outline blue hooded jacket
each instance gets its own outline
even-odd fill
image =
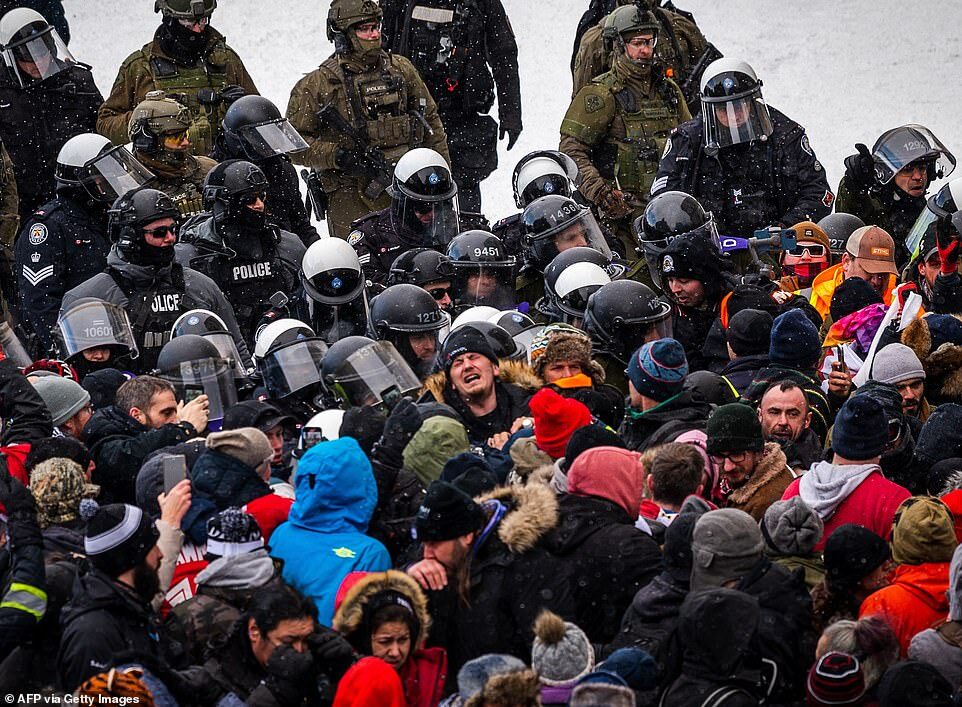
[[[320,624],[330,626],[333,618],[335,596],[345,576],[354,571],[385,571],[391,568],[390,554],[381,543],[365,534],[378,500],[377,488],[370,463],[354,438],[346,438],[318,443],[307,451],[298,463],[295,485],[296,498],[287,521],[276,529],[270,539],[271,555],[284,562],[282,577],[289,584],[316,603]]]

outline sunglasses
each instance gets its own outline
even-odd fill
[[[826,255],[826,249],[822,244],[807,243],[803,244],[796,244],[796,246],[787,251],[790,255],[801,257],[807,252],[810,257],[822,257]]]
[[[434,288],[426,291],[431,295],[434,300],[439,301],[443,300],[445,297],[450,295],[451,289],[450,287],[446,288]]]
[[[209,15],[195,19],[179,19],[178,21],[184,28],[190,28],[197,26],[205,27],[209,25],[210,21]]]
[[[146,229],[143,231],[144,235],[159,239],[167,236],[168,235],[176,235],[177,232],[175,226],[161,226],[151,229]]]
[[[251,192],[241,195],[239,199],[240,204],[244,206],[250,206],[254,204],[258,201],[266,202],[267,197],[267,193],[263,191],[259,191],[257,192]]]

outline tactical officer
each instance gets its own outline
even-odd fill
[[[722,235],[751,236],[754,230],[776,225],[783,228],[802,221],[815,221],[828,213],[834,200],[821,164],[816,158],[803,128],[780,112],[766,105],[761,94],[761,82],[750,65],[738,59],[718,59],[706,69],[701,82],[701,113],[675,130],[665,148],[652,189],[652,196],[666,190],[680,190],[692,195],[712,214]]]
[[[242,160],[227,160],[214,167],[208,174],[203,187],[204,205],[211,215],[187,225],[181,234],[181,241],[176,248],[178,262],[211,277],[231,303],[245,341],[251,341],[260,318],[273,306],[269,300],[276,292],[293,293],[297,287],[301,262],[306,249],[294,234],[280,229],[269,221],[266,204],[268,187],[266,177],[256,165]]]
[[[134,156],[156,176],[150,186],[169,194],[184,217],[195,215],[203,210],[202,189],[204,179],[216,162],[208,157],[190,155],[189,129],[192,119],[187,108],[169,97],[162,91],[152,91],[134,109],[128,128],[129,137],[132,143]]]
[[[352,229],[346,241],[356,250],[367,279],[376,284],[383,284],[396,258],[407,249],[425,246],[443,249],[460,231],[457,194],[458,188],[444,159],[439,153],[427,148],[417,148],[406,153],[397,161],[390,190],[391,202],[389,207],[369,214],[351,224]]]
[[[0,260],[0,284],[7,299],[15,291],[13,283],[13,251],[14,243],[19,227],[19,203],[18,188],[12,162],[0,138],[0,244],[2,244]],[[11,302],[15,306],[17,302]]]
[[[65,143],[58,155],[55,177],[57,183],[56,196],[38,209],[25,223],[15,247],[16,272],[20,301],[20,312],[25,326],[35,334],[42,349],[49,351],[53,340],[51,334],[64,293],[103,271],[110,246],[107,236],[108,208],[118,196],[147,182],[151,175],[124,147],[114,147],[106,137],[92,133],[74,136]]]
[[[298,174],[288,155],[308,148],[307,144],[271,100],[260,96],[252,95],[243,97],[231,104],[225,115],[221,131],[211,156],[217,160],[242,159],[256,164],[264,173],[268,181],[268,210],[271,218],[280,228],[295,233],[307,247],[318,238],[318,233],[312,224],[299,190]]]
[[[376,340],[390,341],[415,373],[422,380],[434,371],[440,349],[439,332],[449,325],[449,319],[443,314],[435,300],[422,289],[414,285],[400,284],[388,288],[374,298],[371,303],[368,335]]]
[[[658,162],[671,130],[691,117],[679,87],[655,68],[653,58],[660,27],[653,14],[630,5],[619,8],[609,15],[605,30],[615,44],[612,70],[594,79],[575,96],[562,123],[560,149],[574,159],[582,175],[580,190],[599,210],[605,222],[619,238],[624,256],[632,262],[636,259],[630,228],[631,220],[642,213],[658,168]]]
[[[241,96],[258,92],[239,56],[227,45],[225,37],[210,26],[210,19],[218,0],[156,0],[154,10],[162,13],[163,19],[151,42],[129,56],[122,64],[110,94],[99,110],[97,118],[97,131],[118,142],[125,140],[133,109],[153,90],[163,90],[188,108],[191,118],[188,136],[191,154],[206,155],[211,152],[228,105]]]
[[[904,243],[917,218],[925,209],[927,188],[934,179],[948,176],[955,169],[956,159],[925,126],[910,124],[886,131],[878,139],[870,152],[864,144],[856,144],[857,154],[845,158],[845,173],[839,185],[836,211],[854,214],[867,224],[874,224],[888,232],[896,243],[896,265],[902,269],[912,255]]]
[[[398,284],[413,284],[428,292],[442,310],[450,314],[454,311],[452,280],[456,271],[449,256],[428,248],[415,248],[400,255],[391,266],[386,283],[389,287]],[[452,245],[458,240],[459,236],[452,241]]]
[[[584,247],[576,247],[564,251],[554,258],[544,271],[544,297],[535,305],[541,320],[548,323],[564,323],[582,329],[588,298],[604,285],[613,281],[608,271],[610,263],[608,258],[592,248]]]
[[[389,198],[384,192],[391,182],[391,170],[399,158],[411,148],[422,146],[434,149],[450,164],[445,131],[434,101],[409,59],[382,50],[380,29],[382,12],[375,0],[333,0],[328,16],[327,37],[335,44],[335,53],[294,86],[287,110],[287,117],[309,144],[309,149],[294,155],[292,160],[318,170],[321,187],[326,197],[327,220],[330,234],[346,239],[356,218],[389,206]]]
[[[107,257],[107,269],[66,292],[61,305],[61,313],[66,312],[79,298],[94,297],[121,306],[127,311],[140,353],[137,361],[138,373],[154,369],[160,349],[171,337],[172,324],[186,311],[199,308],[214,312],[224,320],[242,357],[248,359],[248,350],[235,320],[233,309],[215,283],[206,275],[174,262],[178,208],[167,195],[157,190],[142,187],[120,197],[109,211],[108,233],[113,244]]]
[[[322,238],[312,244],[307,250],[302,260],[300,277],[304,295],[297,299],[292,308],[293,316],[310,324],[319,337],[330,344],[346,337],[360,335],[367,331],[368,315],[368,301],[367,284],[356,252],[343,240],[336,238]]]
[[[670,3],[663,3],[659,0],[616,0],[613,5],[620,6],[635,5],[640,11],[649,12],[658,23],[659,33],[663,38],[656,47],[654,57],[659,70],[673,79],[680,85],[690,111],[697,112],[698,106],[697,88],[703,71],[714,60],[721,57],[721,53],[707,40],[697,26],[691,14],[677,9]],[[612,8],[603,18],[600,11],[589,11],[583,16],[576,35],[572,61],[573,97],[594,78],[611,69],[616,47],[612,42],[613,38],[604,34],[605,25],[616,8]]]
[[[526,155],[516,164],[512,178],[513,193],[516,206],[521,211],[537,197],[553,194],[574,198],[585,204],[584,198],[577,190],[575,184],[580,183],[580,176],[577,165],[568,155],[556,150],[537,150]],[[521,254],[522,225],[520,211],[496,222],[490,231],[500,238],[509,254],[517,256]]]
[[[20,7],[5,13],[0,20],[0,49],[3,59],[3,70],[0,76],[0,136],[13,162],[19,190],[21,223],[53,196],[56,156],[67,140],[75,135],[94,131],[97,109],[104,99],[95,84],[89,67],[76,61],[64,44],[57,31],[36,11]],[[125,132],[118,144],[127,139]]]
[[[482,230],[469,230],[457,236],[448,246],[447,254],[453,268],[452,289],[456,313],[460,313],[471,307],[486,306],[501,310],[514,309],[515,303],[514,283],[517,270],[516,256],[509,255],[504,245],[497,236]]]
[[[517,42],[501,0],[386,0],[383,4],[385,47],[411,60],[423,79],[436,103],[446,131],[453,173],[460,190],[462,210],[473,213],[481,213],[480,183],[497,168],[497,139],[508,138],[507,149],[511,151],[522,130],[522,119]],[[496,86],[498,103],[498,123],[489,114],[494,102]]]

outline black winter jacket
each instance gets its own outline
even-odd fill
[[[510,431],[512,423],[519,417],[531,415],[528,405],[531,395],[523,389],[515,385],[501,381],[495,381],[495,388],[497,399],[497,409],[482,417],[475,417],[450,385],[445,386],[443,402],[451,406],[460,416],[463,421],[470,441],[477,444],[485,444],[490,437],[498,433]]]
[[[703,429],[711,412],[711,405],[693,398],[690,391],[685,391],[665,401],[655,408],[640,414],[629,410],[619,430],[619,434],[630,450],[643,451],[651,445],[651,438],[658,432],[660,442],[671,441],[680,434],[693,429]],[[671,423],[670,429],[665,427]],[[671,434],[664,434],[670,430]]]
[[[770,365],[769,356],[765,354],[742,356],[730,361],[721,373],[731,384],[740,395],[744,395],[750,386],[758,372]]]

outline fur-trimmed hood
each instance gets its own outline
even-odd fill
[[[536,673],[530,669],[501,673],[491,676],[485,683],[480,693],[471,697],[463,703],[464,707],[481,707],[486,704],[501,705],[516,705],[520,707],[531,707],[541,704],[539,697],[540,693],[540,682]]]
[[[544,386],[544,382],[537,376],[529,365],[523,361],[504,359],[499,359],[499,380],[516,386],[528,393],[532,394]],[[442,370],[426,378],[419,395],[430,393],[437,402],[444,402],[444,389],[449,386],[449,380],[446,372]]]
[[[509,507],[508,512],[499,523],[498,536],[511,552],[521,554],[534,548],[543,537],[559,523],[559,507],[557,497],[547,485],[534,484],[526,486],[508,486],[500,487],[476,499],[480,503],[489,500],[497,500]]]
[[[921,361],[927,377],[926,388],[931,391],[932,397],[938,401],[949,399],[957,402],[962,401],[962,315],[946,315],[930,314],[912,322],[902,333],[900,341],[912,349]]]
[[[364,626],[364,612],[369,603],[378,593],[390,591],[400,594],[409,601],[420,624],[420,630],[413,650],[421,650],[425,643],[431,622],[427,599],[417,582],[405,573],[397,570],[388,570],[384,572],[369,573],[358,580],[348,591],[337,609],[333,619],[333,628],[347,638]]]

